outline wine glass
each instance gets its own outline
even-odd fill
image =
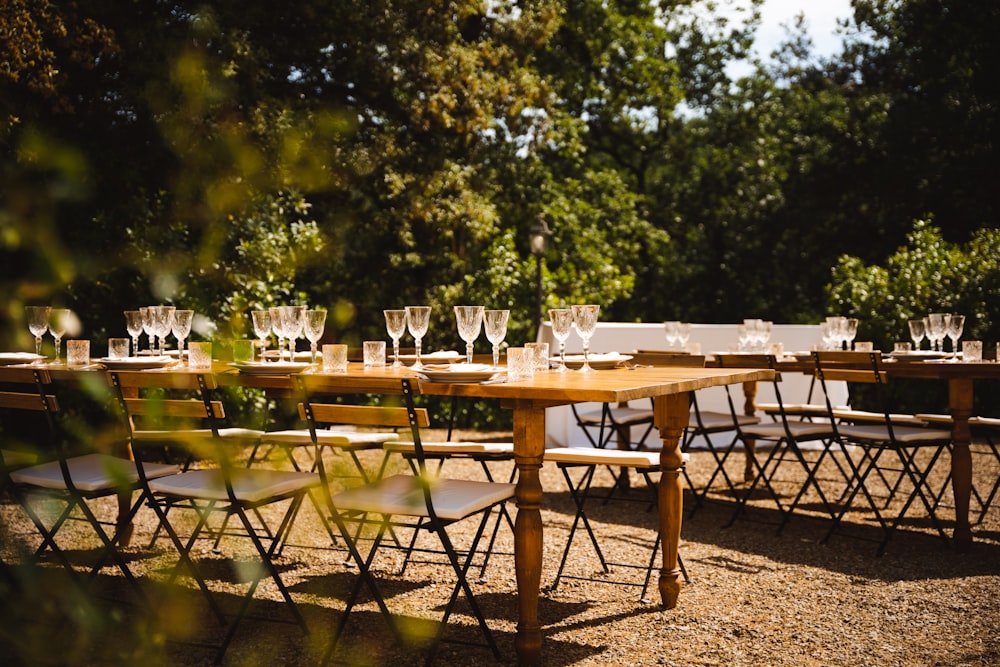
[[[686,350],[688,341],[689,341],[691,334],[691,324],[686,322],[679,322],[677,328],[677,340],[681,350]]]
[[[266,348],[266,340],[272,329],[271,310],[255,310],[251,312],[253,328],[256,336],[258,337],[260,346],[260,360],[263,361]]]
[[[932,313],[927,316],[926,330],[928,339],[932,342],[932,347],[934,351],[939,351],[946,332],[946,325],[945,314],[937,313]]]
[[[924,319],[912,319],[908,321],[910,336],[914,343],[914,350],[920,350],[921,343],[925,336],[925,323]]]
[[[466,353],[467,363],[471,364],[473,359],[474,346],[474,342],[481,332],[484,314],[484,306],[455,306],[454,309],[456,318],[457,328],[460,336],[466,343]]]
[[[282,360],[283,352],[285,333],[281,307],[271,307],[269,310],[272,330],[276,337],[277,349],[277,359]]]
[[[42,338],[48,329],[50,316],[51,307],[47,306],[28,306],[25,308],[28,321],[29,332],[35,336],[36,351],[36,355],[41,356],[41,352]]]
[[[857,318],[842,318],[843,326],[844,347],[848,350],[852,349],[854,339],[856,338],[859,321]]]
[[[549,314],[553,335],[559,343],[560,365],[555,372],[566,372],[567,368],[565,364],[565,344],[571,332],[574,318],[572,309],[550,309]]]
[[[412,367],[416,370],[424,368],[420,360],[422,339],[426,334],[428,330],[431,311],[431,306],[406,306],[405,309],[408,329],[415,342],[415,362]]]
[[[667,344],[667,348],[671,350],[674,349],[678,339],[678,327],[681,322],[675,321],[665,321],[664,324],[665,336]]]
[[[317,358],[317,345],[324,332],[327,313],[325,310],[314,309],[304,311],[304,325],[303,327],[305,336],[310,342],[311,364],[315,365]]]
[[[399,358],[400,339],[406,331],[407,323],[407,311],[400,309],[386,309],[384,313],[386,324],[387,332],[393,343],[393,351],[394,359],[392,367],[396,368],[401,366]]]
[[[152,307],[155,327],[154,332],[157,338],[158,346],[158,356],[164,355],[166,348],[166,338],[171,332],[173,320],[173,316],[176,309],[174,306],[166,306],[162,305]]]
[[[152,308],[154,308],[149,306],[140,308],[142,320],[142,328],[147,337],[150,350],[150,354],[152,354],[155,344],[155,335],[154,330],[155,326]]]
[[[139,351],[139,337],[143,332],[143,316],[141,310],[125,310],[124,314],[126,321],[126,329],[132,340],[133,348],[132,356],[137,356]]]
[[[187,309],[178,309],[174,311],[171,326],[171,332],[178,341],[178,359],[183,362],[185,343],[186,339],[190,334],[193,318],[194,311]]]
[[[54,339],[56,353],[55,360],[58,364],[61,358],[61,342],[63,337],[66,333],[71,321],[72,311],[64,308],[51,308],[48,328]]]
[[[589,342],[595,331],[599,312],[599,305],[587,304],[589,305],[573,305],[572,309],[574,325],[583,342],[584,363],[579,370],[581,372],[590,372],[593,370],[589,365]]]
[[[293,305],[295,306],[282,306],[282,312],[283,326],[285,335],[288,340],[289,354],[289,360],[294,361],[297,339],[304,336],[304,325],[306,306]]]
[[[952,358],[957,360],[959,348],[958,343],[964,328],[965,315],[951,314],[947,321],[946,336],[952,340]]]
[[[483,316],[485,332],[488,339],[492,343],[493,369],[499,368],[499,346],[506,336],[510,310],[485,310]]]

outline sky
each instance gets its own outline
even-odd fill
[[[815,55],[828,56],[840,51],[840,37],[834,34],[837,19],[850,17],[853,13],[850,4],[850,0],[766,0],[761,11],[761,24],[758,29],[756,47],[759,53],[765,57],[782,41],[784,34],[783,24],[792,24],[795,16],[799,13],[804,13],[806,19],[808,32],[813,41]]]

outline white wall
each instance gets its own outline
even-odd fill
[[[616,352],[627,354],[636,350],[665,350],[667,346],[662,323],[629,323],[599,322],[589,349],[595,353]],[[586,436],[578,427],[569,406],[548,409],[546,416],[546,445],[550,447],[561,446],[590,446]],[[702,353],[726,352],[737,343],[737,324],[692,324],[692,332],[689,344],[698,343]],[[812,346],[821,342],[819,325],[790,325],[774,324],[770,342],[783,344],[786,353],[809,351]],[[781,390],[783,400],[787,403],[806,402],[810,387],[810,376],[785,373],[782,378]],[[698,391],[698,401],[702,410],[728,411],[724,388],[717,387]],[[537,340],[549,343],[552,356],[558,355],[558,344],[552,336],[551,326],[544,322]],[[773,389],[767,382],[759,385],[757,398],[758,402],[774,402]],[[566,353],[582,353],[582,341],[574,331],[567,342]],[[736,386],[731,389],[739,409],[743,402],[742,387]],[[581,404],[577,410],[599,410],[599,404]],[[812,397],[819,401],[822,397],[818,386]],[[841,394],[839,403],[846,402],[846,387]],[[636,406],[646,406],[649,402],[635,402]]]

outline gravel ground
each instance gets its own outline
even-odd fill
[[[922,512],[915,511],[881,557],[875,555],[873,516],[861,511],[849,513],[842,533],[821,544],[829,521],[814,512],[816,498],[807,497],[803,510],[778,534],[773,503],[758,493],[746,515],[727,528],[734,504],[720,493],[684,521],[681,554],[692,581],[683,588],[679,606],[671,611],[639,601],[643,570],[615,567],[610,577],[633,585],[565,579],[549,591],[572,518],[572,501],[556,467],[543,466],[545,551],[540,614],[544,626],[544,665],[1000,665],[1000,507],[994,507],[974,529],[975,543],[968,554],[958,554],[938,537]],[[155,526],[151,510],[141,510],[132,545],[123,551],[157,613],[142,608],[118,571],[106,566],[93,583],[91,596],[81,596],[50,557],[39,568],[23,565],[40,541],[19,507],[6,496],[0,508],[3,565],[0,646],[5,664],[154,665],[208,665],[222,631],[187,575],[168,582],[176,554],[164,538],[147,548]],[[312,631],[307,638],[298,627],[281,622],[291,619],[273,584],[262,584],[250,612],[257,617],[242,623],[224,662],[233,665],[315,665],[326,647],[355,572],[343,564],[344,552],[332,548],[313,509],[305,508],[295,523],[292,542],[277,563]],[[396,577],[400,554],[386,550],[376,565],[392,610],[423,619],[436,619],[451,590],[452,575],[446,566],[418,562]],[[588,504],[588,512],[610,561],[645,564],[653,544],[655,518],[646,503]],[[485,579],[473,584],[503,655],[513,663],[517,607],[510,531],[503,529]],[[366,599],[351,615],[340,657],[356,665],[421,665],[424,655],[417,646],[396,647],[372,602]],[[207,541],[197,554],[224,609],[233,609],[242,590],[241,574],[252,561],[243,540],[227,539],[219,556]],[[62,543],[73,561],[83,566],[92,559],[97,545],[82,524],[69,525]],[[492,662],[488,649],[443,645],[435,664],[462,665]],[[591,575],[600,567],[581,532],[567,564],[567,573]],[[450,636],[479,641],[474,622],[462,600],[446,632]],[[987,489],[1000,473],[996,460],[975,456],[976,484]],[[695,454],[688,468],[698,484],[710,473],[709,454]],[[476,464],[454,461],[445,465],[451,476],[481,476]],[[629,498],[646,501],[645,489],[634,477]],[[613,483],[603,470],[595,485],[607,492]],[[493,464],[496,477],[505,478],[511,464]],[[114,517],[113,504],[100,503],[102,517]],[[785,495],[794,490],[794,476],[778,489]],[[470,532],[462,525],[454,531],[459,542]],[[840,486],[824,476],[824,487],[832,492]],[[423,626],[417,621],[406,626],[418,634]]]

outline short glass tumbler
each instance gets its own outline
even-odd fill
[[[188,356],[188,363],[190,368],[199,369],[210,369],[212,366],[212,342],[192,342],[188,344],[189,355]]]
[[[90,340],[69,340],[67,343],[67,363],[69,367],[81,367],[90,364]]]
[[[983,346],[982,341],[973,340],[962,341],[962,360],[968,362],[977,362],[982,361],[983,355]]]
[[[348,346],[345,344],[324,344],[322,347],[322,369],[324,373],[346,373],[348,365]]]
[[[364,341],[363,346],[363,362],[365,368],[380,368],[385,366],[386,350],[385,341]]]
[[[110,338],[108,341],[108,357],[111,359],[124,359],[129,357],[130,353],[130,338]]]

